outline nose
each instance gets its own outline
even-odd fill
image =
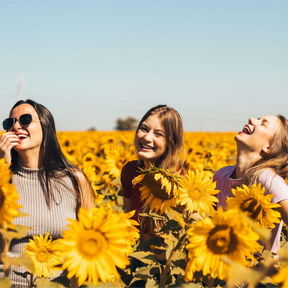
[[[255,125],[256,124],[258,120],[254,118],[249,118],[248,123],[252,125]]]
[[[153,133],[151,131],[147,133],[147,135],[146,133],[144,137],[146,141],[152,142],[152,137]]]
[[[23,128],[22,127],[19,122],[20,121],[16,119],[14,124],[12,128],[12,130],[18,130],[19,128]]]

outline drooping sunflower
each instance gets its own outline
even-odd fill
[[[124,238],[126,235],[126,225],[120,222],[118,217],[113,216],[102,206],[97,209],[97,217],[95,217],[94,211],[88,211],[82,208],[79,209],[78,217],[79,221],[68,219],[72,223],[67,225],[70,230],[63,230],[62,249],[62,253],[66,256],[62,268],[68,270],[68,278],[70,279],[75,275],[78,279],[79,286],[83,284],[85,280],[89,283],[92,281],[95,286],[98,284],[99,278],[104,284],[113,276],[120,277],[116,269],[116,266],[123,269],[130,263],[126,255],[132,252],[133,248],[125,242]]]
[[[255,224],[261,227],[266,228],[268,227],[273,228],[275,227],[274,223],[280,223],[279,217],[282,217],[278,211],[273,210],[273,209],[281,206],[276,203],[271,203],[271,199],[273,198],[274,194],[268,194],[264,197],[265,187],[261,188],[261,182],[257,186],[253,184],[250,189],[245,185],[243,185],[243,188],[237,186],[236,189],[232,189],[232,193],[236,196],[234,197],[228,197],[226,201],[227,205],[225,208],[227,210],[234,210],[238,211],[241,210],[247,214],[251,218],[255,221]]]
[[[180,181],[183,177],[177,173],[173,174],[167,169],[156,168],[153,164],[151,164],[149,169],[144,168],[140,168],[140,175],[134,178],[132,182],[134,186],[138,183],[142,182],[143,186],[139,188],[141,192],[141,201],[146,200],[144,206],[150,203],[150,212],[153,210],[158,211],[162,214],[170,209],[170,205],[171,206],[175,207],[178,194],[177,190],[179,189]]]
[[[258,252],[257,247],[260,245],[256,242],[259,238],[258,234],[251,229],[247,229],[247,225],[244,219],[239,214],[228,212],[223,212],[222,207],[220,207],[217,212],[212,210],[211,211],[211,218],[207,217],[197,223],[187,230],[187,234],[190,235],[189,242],[186,247],[188,250],[188,258],[192,261],[188,261],[188,265],[185,272],[185,281],[192,281],[193,277],[195,271],[202,271],[204,276],[209,274],[214,278],[218,277],[220,279],[224,280],[228,277],[229,267],[226,263],[221,260],[222,256],[226,256],[232,261],[244,265],[248,265],[246,258],[247,257],[254,260],[253,253]]]
[[[19,196],[14,185],[8,182],[11,180],[12,174],[9,168],[9,165],[5,165],[5,160],[3,157],[0,161],[0,225],[3,229],[7,230],[7,228],[15,229],[15,225],[12,222],[14,218],[20,216],[18,209],[23,207],[16,202],[19,200]]]
[[[105,162],[107,166],[107,169],[111,175],[115,178],[117,178],[120,176],[123,166],[128,162],[136,159],[136,156],[131,149],[125,150],[124,150],[123,146],[121,146],[114,149],[113,149],[110,153],[106,155],[106,159]]]
[[[42,234],[38,236],[34,234],[33,239],[29,239],[29,243],[25,245],[23,249],[27,250],[23,253],[27,253],[33,263],[35,271],[35,275],[37,272],[37,277],[41,277],[44,273],[44,278],[48,278],[50,276],[55,277],[58,272],[62,270],[60,267],[54,267],[57,265],[61,265],[63,261],[63,257],[61,255],[59,242],[56,240],[52,241],[52,236],[48,241],[49,232],[47,232],[44,238]]]
[[[192,213],[195,211],[200,214],[204,217],[206,212],[210,212],[213,207],[218,200],[214,195],[220,192],[219,190],[215,190],[216,186],[216,182],[212,182],[212,180],[206,172],[198,169],[195,172],[188,169],[188,173],[181,182],[181,186],[178,191],[179,196],[178,197],[177,204],[184,205],[186,206],[186,210],[190,210]]]

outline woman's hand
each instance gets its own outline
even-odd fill
[[[20,143],[19,137],[16,134],[15,136],[15,132],[7,132],[3,134],[2,134],[0,138],[0,159],[4,157],[6,165],[11,163],[11,149],[15,146],[19,145]]]

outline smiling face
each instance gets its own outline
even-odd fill
[[[43,134],[41,125],[37,114],[35,110],[31,105],[27,104],[21,104],[13,109],[10,115],[10,117],[16,118],[18,120],[21,115],[26,114],[32,114],[32,121],[27,127],[22,127],[17,120],[11,130],[19,137],[21,144],[14,147],[14,149],[20,154],[27,150],[31,151],[33,150],[39,154],[43,138]]]
[[[136,148],[139,159],[143,160],[146,168],[149,168],[149,163],[156,164],[165,152],[167,147],[166,143],[165,132],[163,127],[160,122],[158,117],[155,115],[150,115],[140,126],[135,135],[134,144]]]
[[[250,118],[248,124],[245,125],[242,131],[235,137],[238,147],[254,152],[261,154],[262,153],[269,153],[271,142],[272,139],[279,128],[279,123],[280,125],[279,119],[275,116],[265,116],[257,119],[253,118]]]

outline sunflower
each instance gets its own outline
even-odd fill
[[[181,182],[181,186],[178,191],[179,196],[176,204],[185,205],[187,210],[189,210],[193,213],[195,211],[205,217],[205,212],[210,212],[213,207],[218,200],[214,195],[220,192],[219,190],[215,190],[216,186],[216,182],[212,183],[212,179],[208,176],[208,172],[203,172],[202,170],[198,170],[197,169],[195,173],[189,169],[187,174]]]
[[[261,188],[261,182],[257,186],[253,184],[250,189],[245,185],[243,185],[243,188],[239,187],[232,189],[232,193],[236,196],[234,197],[228,197],[226,201],[227,205],[225,209],[228,210],[234,210],[238,211],[241,210],[247,214],[251,218],[255,221],[255,224],[261,227],[266,228],[268,227],[273,228],[275,227],[274,223],[280,223],[279,217],[282,217],[278,211],[273,210],[273,209],[281,206],[276,203],[271,203],[271,199],[273,198],[274,194],[268,194],[264,197],[265,187]]]
[[[163,214],[164,212],[169,210],[171,206],[175,207],[178,194],[177,193],[180,183],[180,181],[183,177],[176,173],[172,174],[168,169],[162,169],[158,168],[151,164],[149,169],[144,168],[140,168],[140,175],[134,178],[132,182],[134,186],[138,183],[142,182],[143,186],[139,188],[141,192],[141,201],[147,199],[143,207],[150,203],[150,213],[153,209],[156,212],[160,211],[160,214]]]
[[[44,273],[44,278],[48,278],[50,276],[55,277],[59,270],[61,271],[62,269],[58,267],[54,267],[57,265],[61,265],[63,260],[61,255],[59,242],[55,241],[57,240],[52,241],[52,236],[48,241],[49,232],[47,232],[44,239],[42,234],[33,236],[33,240],[29,238],[29,243],[25,245],[24,249],[27,251],[23,252],[28,254],[33,263],[35,271],[35,275],[37,272],[37,277],[41,277]]]
[[[257,247],[260,245],[256,242],[259,238],[258,234],[250,229],[247,229],[247,225],[244,219],[238,214],[229,212],[223,212],[222,207],[220,207],[218,212],[211,210],[211,218],[207,217],[188,229],[187,234],[190,235],[189,242],[186,247],[188,251],[189,264],[186,268],[185,275],[185,281],[192,281],[193,277],[195,271],[202,271],[204,276],[209,274],[214,278],[218,277],[220,279],[225,280],[228,276],[229,266],[220,259],[224,256],[228,257],[231,261],[244,265],[248,265],[246,258],[247,257],[254,260],[253,253],[257,252]]]
[[[106,161],[105,161],[110,174],[115,178],[117,178],[120,176],[123,166],[128,162],[136,159],[136,156],[132,154],[132,151],[128,150],[123,150],[125,149],[121,146],[113,150],[110,153],[106,155]]]
[[[0,161],[0,225],[3,229],[7,230],[7,228],[16,229],[14,224],[12,224],[13,218],[20,216],[18,209],[23,207],[16,202],[19,200],[19,196],[14,185],[10,183],[11,178],[12,174],[9,168],[9,165],[5,165],[5,160],[3,157]]]
[[[120,222],[119,217],[112,216],[102,205],[97,211],[96,218],[94,213],[95,207],[89,211],[82,208],[79,209],[78,217],[79,221],[68,219],[72,223],[67,225],[70,230],[64,230],[61,242],[63,244],[62,253],[66,256],[62,268],[68,270],[68,278],[70,279],[75,275],[78,279],[79,286],[83,284],[85,280],[89,283],[92,281],[95,287],[100,279],[104,284],[113,276],[120,277],[116,269],[116,266],[123,269],[130,263],[126,255],[132,252],[134,249],[123,240],[126,235],[126,225]]]

